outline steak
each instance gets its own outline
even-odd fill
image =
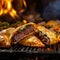
[[[32,26],[28,26],[22,30],[19,29],[16,33],[15,35],[14,33],[13,39],[13,43],[16,43],[28,36],[32,34],[34,34],[34,27]]]

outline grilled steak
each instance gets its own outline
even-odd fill
[[[26,46],[37,47],[45,47],[45,46],[39,38],[33,35],[29,36],[20,41],[19,44]]]
[[[13,42],[16,43],[28,36],[34,33],[34,27],[32,26],[26,26],[26,28],[22,28],[17,31],[14,35],[13,38]]]
[[[50,43],[50,39],[46,36],[48,35],[39,34],[39,38],[41,39],[44,44],[48,45]]]
[[[58,41],[56,37],[56,34],[52,32],[43,26],[39,26],[37,27],[39,31],[39,37],[41,41],[47,45],[52,45],[58,43]]]

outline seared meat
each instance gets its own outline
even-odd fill
[[[31,22],[38,23],[42,21],[43,20],[40,16],[40,14],[33,11],[32,12],[27,14],[22,18],[28,21],[26,22]]]
[[[39,31],[39,36],[42,42],[46,44],[47,45],[51,45],[57,43],[58,41],[56,37],[56,34],[52,32],[43,26],[38,26],[37,28]]]
[[[11,39],[15,31],[15,28],[7,28],[9,29],[2,30],[0,33],[0,47],[4,47],[7,48],[11,46]]]
[[[19,44],[26,46],[37,47],[45,47],[45,46],[40,39],[39,40],[36,36],[32,35],[30,36],[29,36],[20,41]]]
[[[30,24],[31,25],[27,25],[24,27],[22,27],[18,30],[17,31],[14,35],[12,39],[13,39],[13,42],[14,44],[18,42],[26,37],[35,33],[35,27]]]

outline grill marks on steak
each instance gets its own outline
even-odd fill
[[[34,33],[34,29],[36,29],[32,26],[28,26],[22,31],[18,30],[20,31],[16,31],[18,32],[14,35],[13,40],[13,44],[15,42],[16,43],[23,39],[29,35]]]
[[[50,43],[50,39],[46,36],[48,35],[39,34],[39,37],[44,44],[49,45]]]

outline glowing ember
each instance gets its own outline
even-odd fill
[[[17,17],[16,11],[13,9],[12,4],[12,0],[0,0],[0,16],[8,13],[14,18],[16,15]]]
[[[26,10],[25,9],[23,9],[27,7],[26,0],[23,0],[23,2],[24,8],[19,11],[22,13]]]
[[[27,7],[26,1],[24,0],[23,0],[24,6]]]

